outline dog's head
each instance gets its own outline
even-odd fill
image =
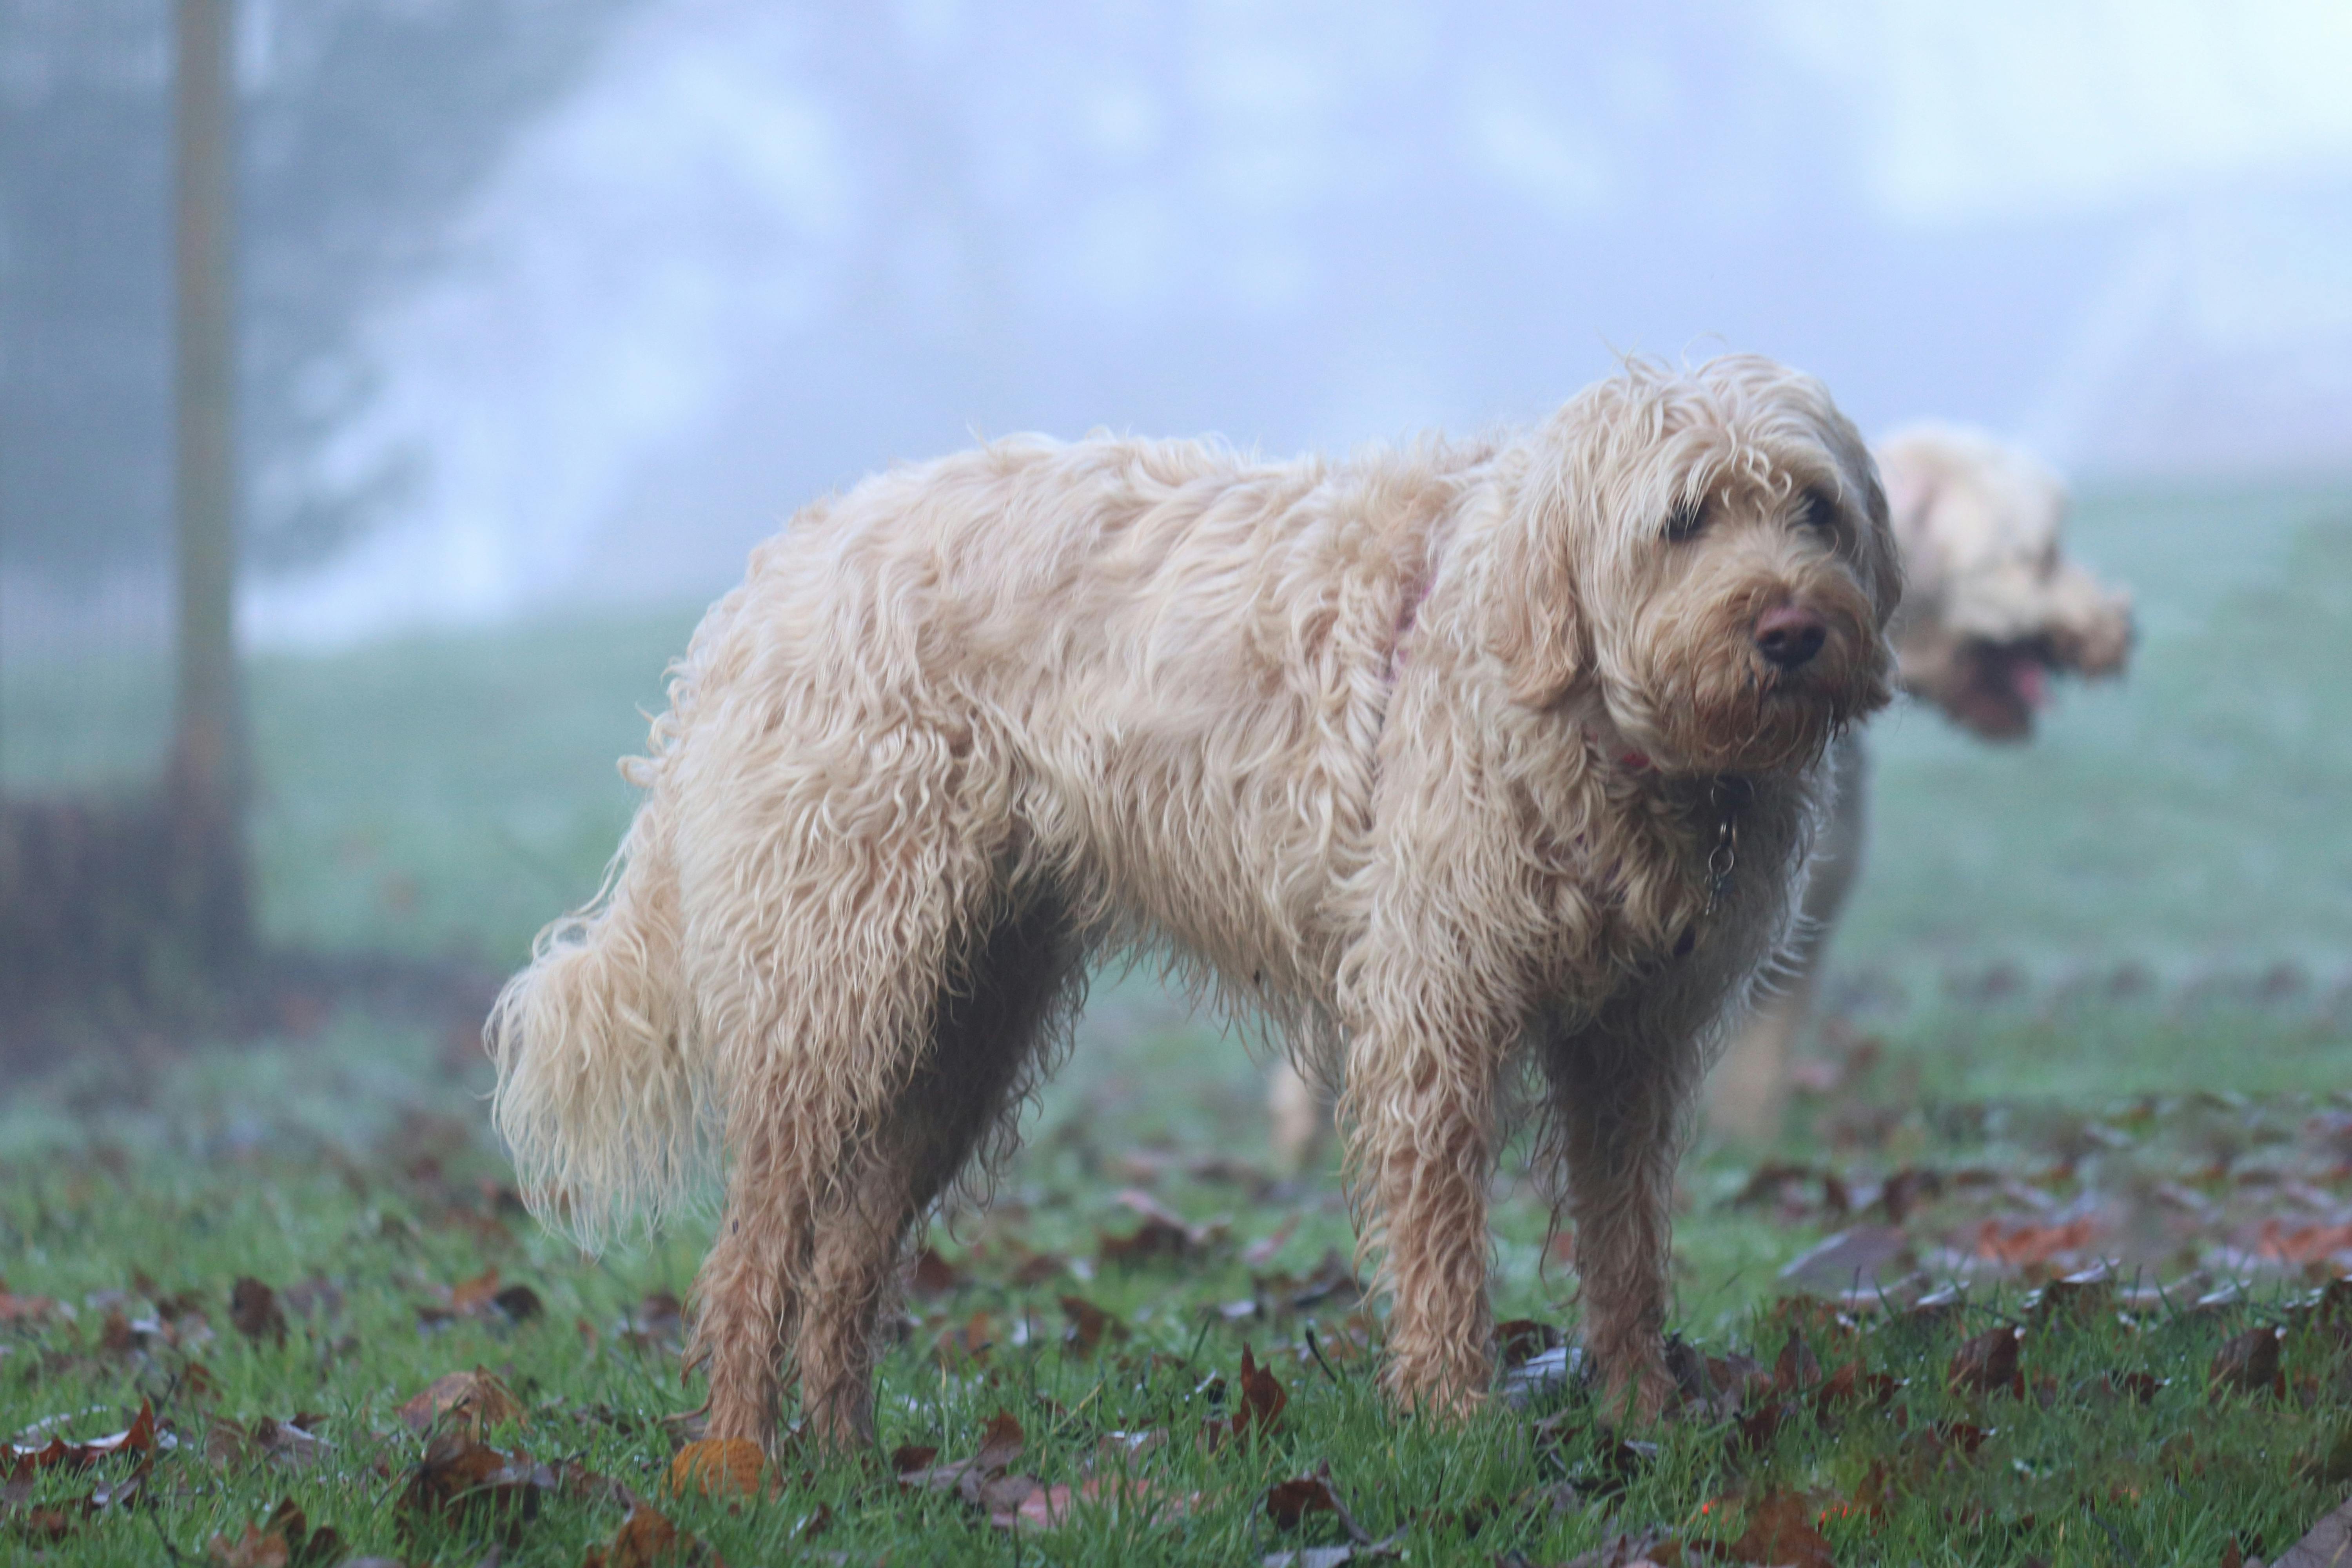
[[[1904,689],[1937,705],[1953,720],[1988,740],[2029,738],[2054,673],[2101,678],[2121,672],[2134,637],[2129,595],[2108,588],[2063,556],[2060,536],[2068,497],[2058,477],[2023,453],[1975,431],[1928,425],[1904,431],[1884,442],[1877,453],[1911,589],[1891,629]]]
[[[1589,699],[1630,744],[1668,773],[1762,772],[1810,764],[1839,729],[1885,704],[1893,665],[1885,630],[1901,595],[1901,572],[1884,496],[1864,443],[1816,381],[1762,358],[1737,354],[1682,373],[1640,359],[1570,402],[1534,438],[1507,525],[1496,583],[1496,647],[1518,700],[1540,707]]]

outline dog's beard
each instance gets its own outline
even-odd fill
[[[1889,660],[1868,605],[1856,594],[1810,596],[1806,602],[1825,619],[1830,634],[1820,653],[1797,670],[1781,669],[1764,658],[1755,645],[1755,597],[1739,595],[1695,624],[1680,623],[1675,634],[1648,638],[1643,670],[1632,684],[1638,695],[1615,703],[1620,726],[1660,767],[1677,773],[1759,773],[1804,769],[1815,764],[1840,731],[1885,705],[1891,698]]]

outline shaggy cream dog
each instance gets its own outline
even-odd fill
[[[2061,543],[2068,495],[2059,477],[2029,455],[1979,431],[1928,423],[1890,436],[1874,452],[1904,561],[1907,591],[1892,627],[1901,687],[1979,738],[1996,742],[2029,740],[2054,675],[2108,678],[2124,668],[2133,637],[2131,601],[2065,559]],[[1847,735],[1832,749],[1833,804],[1810,870],[1801,918],[1772,986],[1761,995],[1708,1081],[1706,1119],[1717,1134],[1747,1142],[1767,1141],[1778,1133],[1785,1110],[1791,1047],[1811,1013],[1820,963],[1861,865],[1867,824],[1867,760],[1858,736]],[[1314,1159],[1328,1123],[1326,1097],[1286,1062],[1275,1065],[1267,1095],[1277,1154],[1293,1169]]]
[[[1339,1078],[1360,1231],[1392,1302],[1385,1379],[1400,1402],[1456,1412],[1489,1381],[1486,1197],[1514,1068],[1531,1062],[1583,1269],[1584,1333],[1612,1395],[1646,1413],[1663,1405],[1670,1186],[1682,1117],[1717,1027],[1785,932],[1832,738],[1886,700],[1899,568],[1868,453],[1817,383],[1763,360],[1730,356],[1685,374],[1639,362],[1510,439],[1273,466],[1196,442],[1015,440],[876,478],[798,516],[697,630],[633,780],[646,793],[603,897],[550,931],[492,1017],[497,1117],[533,1205],[591,1245],[629,1215],[668,1213],[716,1154],[726,1169],[723,1222],[698,1279],[693,1352],[709,1370],[710,1435],[771,1441],[793,1377],[813,1433],[844,1443],[870,1436],[877,1338],[911,1230],[961,1176],[1007,1147],[1018,1102],[1066,1033],[1090,959],[1124,949],[1171,954],[1235,1008],[1270,1012],[1297,1054]]]
[[[1906,574],[1906,595],[1892,627],[1901,687],[1979,738],[1997,742],[2029,740],[2054,675],[2114,676],[2123,669],[2133,638],[2132,602],[2063,557],[2061,537],[2068,494],[2057,476],[2028,455],[1978,431],[1925,424],[1887,438],[1875,451]],[[1785,1106],[1791,1044],[1810,1016],[1818,969],[1862,860],[1867,817],[1867,763],[1859,738],[1847,735],[1833,750],[1834,805],[1812,867],[1783,983],[1761,998],[1709,1082],[1708,1121],[1717,1133],[1751,1142],[1778,1132]]]

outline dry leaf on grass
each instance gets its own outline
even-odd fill
[[[4,1279],[0,1279],[0,1323],[16,1324],[40,1324],[59,1314],[59,1304],[52,1298],[42,1296],[20,1296],[10,1293]]]
[[[1748,1502],[1744,1510],[1745,1528],[1739,1538],[1719,1551],[1729,1560],[1743,1563],[1772,1565],[1776,1568],[1834,1568],[1827,1541],[1815,1525],[1823,1507],[1820,1500],[1773,1489]]]
[[[1991,1329],[1963,1342],[1954,1355],[1948,1373],[1948,1383],[1957,1392],[1982,1394],[2007,1392],[2022,1398],[2026,1385],[2021,1366],[2020,1348],[2025,1331],[2021,1327],[2008,1326]]]
[[[1916,1271],[1917,1263],[1904,1232],[1891,1226],[1863,1225],[1837,1232],[1799,1256],[1780,1270],[1780,1279],[1795,1289],[1823,1296],[1868,1295],[1890,1287]]]
[[[420,1434],[437,1424],[462,1426],[478,1436],[483,1430],[511,1421],[520,1422],[526,1418],[522,1405],[502,1382],[478,1366],[471,1371],[445,1374],[399,1407],[398,1414],[410,1427]]]
[[[2026,1305],[2030,1317],[2038,1325],[2060,1321],[2084,1323],[2115,1308],[2117,1285],[2112,1271],[2103,1263],[2053,1280],[2028,1298]]]
[[[657,1290],[647,1294],[616,1326],[616,1336],[632,1350],[677,1350],[682,1346],[685,1331],[683,1305],[675,1292]]]
[[[932,1247],[925,1246],[917,1255],[912,1265],[908,1292],[919,1300],[930,1300],[961,1288],[968,1281],[963,1272],[948,1262]]]
[[[704,1542],[678,1529],[671,1520],[641,1500],[635,1500],[611,1543],[590,1548],[583,1561],[583,1568],[690,1568],[694,1565],[724,1568]]]
[[[1081,1354],[1091,1353],[1108,1339],[1115,1342],[1127,1340],[1130,1335],[1128,1327],[1105,1310],[1080,1297],[1065,1294],[1057,1301],[1070,1322],[1063,1340],[1066,1346]]]
[[[1993,1217],[1980,1222],[1972,1242],[1976,1257],[2011,1268],[2025,1268],[2046,1266],[2064,1258],[2078,1258],[2095,1244],[2099,1234],[2095,1221],[2087,1215],[2057,1223]]]
[[[417,1306],[416,1313],[420,1325],[428,1329],[443,1326],[459,1317],[500,1322],[521,1322],[542,1313],[543,1301],[529,1285],[502,1285],[499,1269],[492,1267],[480,1275],[448,1288],[434,1287],[441,1300]]]
[[[1829,1373],[1821,1383],[1814,1396],[1815,1419],[1827,1426],[1845,1405],[1864,1405],[1874,1410],[1887,1407],[1902,1386],[1902,1381],[1888,1373],[1865,1372],[1859,1362],[1846,1362]]]
[[[1772,1384],[1775,1391],[1783,1395],[1799,1394],[1819,1384],[1822,1377],[1820,1362],[1799,1331],[1792,1326],[1773,1366]]]
[[[1269,1367],[1254,1362],[1251,1347],[1244,1343],[1238,1377],[1243,1405],[1233,1417],[1234,1434],[1241,1436],[1251,1431],[1268,1431],[1276,1425],[1286,1405],[1288,1394]]]
[[[942,1367],[951,1371],[985,1364],[1000,1336],[994,1319],[985,1310],[974,1312],[966,1322],[950,1327],[940,1338],[935,1347],[935,1356]]]
[[[315,1416],[300,1416],[285,1422],[263,1416],[246,1426],[216,1415],[208,1423],[204,1446],[205,1458],[216,1468],[235,1468],[260,1458],[297,1468],[317,1462],[332,1445],[309,1429],[305,1423],[320,1419]]]
[[[1102,1263],[1132,1267],[1153,1263],[1185,1261],[1199,1257],[1224,1236],[1223,1225],[1192,1226],[1150,1194],[1130,1187],[1117,1194],[1114,1201],[1142,1215],[1142,1223],[1133,1234],[1122,1237],[1102,1232],[1098,1243],[1098,1258]]]
[[[1521,1367],[1534,1356],[1561,1346],[1563,1338],[1557,1327],[1534,1320],[1512,1320],[1497,1324],[1494,1330],[1498,1363],[1507,1371]]]
[[[2267,1326],[2249,1330],[2225,1342],[2217,1352],[2209,1373],[2213,1394],[2232,1393],[2252,1394],[2268,1393],[2284,1399],[2287,1389],[2281,1361],[2281,1350],[2285,1331],[2283,1328]]]
[[[1297,1528],[1307,1514],[1329,1511],[1346,1521],[1345,1510],[1330,1486],[1328,1460],[1312,1475],[1283,1480],[1267,1489],[1264,1500],[1266,1512],[1277,1529],[1287,1531]],[[1351,1537],[1359,1531],[1349,1530]]]
[[[898,1485],[903,1489],[954,1492],[969,1504],[996,1510],[1015,1509],[1035,1484],[1024,1478],[1007,1478],[1005,1473],[1025,1447],[1025,1434],[1015,1417],[1000,1409],[984,1428],[978,1448],[970,1458],[942,1465],[932,1463],[937,1450],[911,1446],[898,1450]]]
[[[555,1467],[535,1462],[524,1452],[507,1453],[488,1447],[462,1429],[441,1430],[428,1442],[418,1464],[413,1468],[402,1494],[402,1505],[406,1511],[445,1518],[480,1509],[512,1527],[535,1517],[543,1496],[562,1490],[581,1496],[600,1479],[573,1466]]]
[[[36,1470],[59,1466],[73,1468],[86,1468],[100,1458],[116,1454],[149,1455],[158,1446],[159,1436],[152,1405],[143,1400],[131,1426],[121,1432],[76,1443],[53,1436],[46,1445],[32,1446],[11,1444],[0,1455],[9,1459],[12,1472],[17,1469]]]
[[[667,1489],[675,1496],[693,1492],[707,1496],[724,1491],[754,1497],[759,1494],[766,1458],[758,1444],[744,1438],[704,1439],[688,1444],[674,1457],[667,1478]]]
[[[1684,1562],[1681,1545],[1669,1535],[1646,1531],[1638,1535],[1622,1533],[1605,1540],[1602,1544],[1569,1561],[1560,1568],[1676,1568]],[[1528,1560],[1515,1552],[1502,1559],[1497,1568],[1528,1568]]]
[[[1246,1438],[1273,1427],[1287,1404],[1287,1393],[1268,1366],[1255,1363],[1250,1344],[1244,1343],[1239,1378],[1242,1405],[1229,1415],[1211,1416],[1204,1421],[1198,1438],[1203,1452],[1215,1453],[1230,1438]],[[1213,1377],[1202,1385],[1213,1398],[1221,1396],[1223,1378]]]
[[[348,1567],[340,1533],[331,1527],[310,1531],[304,1512],[290,1498],[281,1500],[263,1527],[247,1524],[238,1538],[217,1533],[205,1544],[206,1560],[221,1568],[330,1568],[330,1564]]]
[[[282,1345],[287,1336],[287,1320],[272,1288],[253,1277],[241,1277],[234,1282],[231,1293],[231,1320],[236,1330],[247,1338],[257,1342],[266,1338]]]

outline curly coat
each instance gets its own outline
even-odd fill
[[[497,1117],[534,1206],[592,1245],[630,1215],[667,1214],[715,1158],[725,1165],[724,1222],[698,1278],[694,1354],[708,1365],[711,1435],[771,1441],[791,1379],[818,1436],[867,1438],[877,1337],[910,1231],[968,1169],[1009,1141],[1013,1108],[1067,1032],[1091,959],[1150,949],[1197,972],[1231,1008],[1270,1014],[1302,1062],[1342,1080],[1351,1195],[1392,1307],[1385,1379],[1401,1402],[1459,1411],[1489,1380],[1486,1208],[1508,1075],[1529,1060],[1580,1250],[1586,1339],[1614,1395],[1648,1413],[1661,1406],[1670,1188],[1685,1109],[1719,1026],[1784,935],[1830,738],[1885,701],[1898,573],[1882,493],[1862,442],[1817,383],[1761,359],[1727,356],[1686,374],[1636,361],[1532,430],[1496,440],[1268,465],[1201,441],[1019,439],[878,476],[797,516],[697,630],[633,779],[646,794],[601,898],[548,931],[492,1016]],[[1767,623],[1809,644],[1795,663]]]

